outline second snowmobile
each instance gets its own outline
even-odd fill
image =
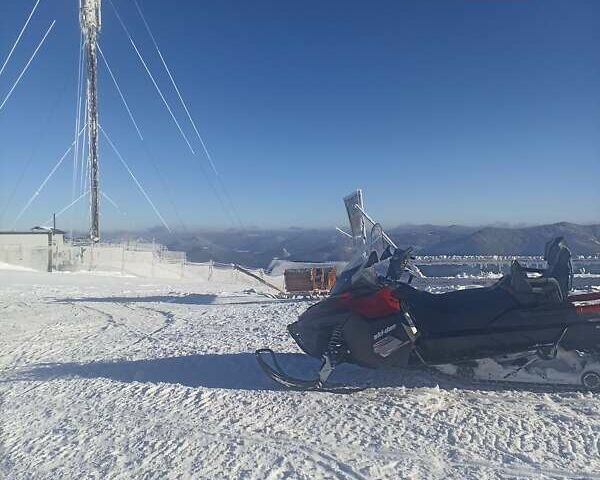
[[[331,385],[326,382],[336,366],[345,362],[372,368],[403,368],[418,364],[430,366],[447,373],[475,379],[577,385],[589,390],[600,391],[600,292],[571,294],[572,276],[571,254],[562,237],[549,241],[545,249],[546,269],[525,268],[514,260],[510,272],[491,286],[434,294],[411,286],[412,279],[422,274],[411,262],[411,251],[400,249],[363,210],[361,191],[345,198],[353,237],[359,251],[357,256],[338,277],[330,296],[310,308],[288,327],[289,333],[306,354],[322,359],[318,379],[303,380],[287,375],[277,362],[276,355],[269,349],[259,349],[256,353],[260,365],[272,379],[291,389],[327,391],[349,393],[361,389]],[[368,242],[366,232],[368,223],[372,225]]]

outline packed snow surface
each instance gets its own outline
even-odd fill
[[[23,266],[5,263],[4,262],[0,262],[0,271],[25,271],[32,272],[36,271],[34,269]]]
[[[281,353],[281,363],[293,373],[301,373],[305,364],[314,370],[315,363],[301,355],[284,328],[310,304],[305,301],[279,301],[260,294],[260,288],[233,278],[230,284],[213,282],[2,271],[0,280],[0,477],[13,479],[48,478],[148,479],[179,478],[323,479],[422,478],[492,479],[517,478],[600,478],[600,396],[574,390],[467,383],[424,370],[381,373],[350,367],[335,372],[333,380],[367,382],[374,388],[352,395],[283,391],[261,373],[252,354],[255,348],[269,345]]]

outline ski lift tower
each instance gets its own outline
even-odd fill
[[[97,103],[97,38],[101,25],[101,0],[80,0],[80,22],[84,41],[87,82],[86,96],[87,100],[86,122],[88,131],[88,158],[90,194],[90,239],[94,244],[100,240],[99,222],[99,176],[98,153],[98,135],[99,131]]]

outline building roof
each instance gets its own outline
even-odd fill
[[[51,232],[55,234],[65,234],[66,232],[62,230],[54,228],[49,227],[35,226],[31,228],[31,232],[42,232],[47,233]]]
[[[67,233],[58,229],[43,229],[35,230],[33,229],[29,231],[0,231],[0,235],[48,235],[49,233],[58,234],[63,234]]]

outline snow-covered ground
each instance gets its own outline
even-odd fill
[[[25,271],[32,272],[37,271],[33,269],[28,267],[0,262],[0,271]]]
[[[340,380],[354,376],[377,387],[351,396],[283,391],[270,382],[257,367],[252,352],[256,347],[271,346],[282,354],[282,362],[293,371],[311,360],[302,357],[284,329],[309,303],[275,300],[254,291],[239,278],[233,283],[181,280],[152,280],[114,275],[54,274],[1,270],[0,275],[0,478],[15,479],[44,478],[206,478],[305,479],[441,478],[600,478],[600,396],[574,391],[466,383],[426,371],[378,373],[349,367],[333,374]]]

